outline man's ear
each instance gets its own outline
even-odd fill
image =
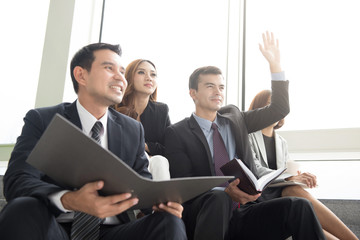
[[[74,74],[75,79],[78,83],[80,85],[85,85],[86,81],[86,77],[87,71],[83,68],[79,66],[76,66],[73,71],[73,76]]]
[[[194,89],[190,89],[189,92],[189,94],[194,101],[195,101],[196,97],[196,95],[197,91]]]

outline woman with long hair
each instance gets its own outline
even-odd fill
[[[126,67],[125,76],[128,82],[128,86],[126,90],[122,101],[119,105],[115,106],[115,109],[120,112],[133,118],[142,123],[145,133],[145,148],[149,161],[149,170],[152,174],[154,180],[164,180],[170,178],[169,169],[169,164],[166,158],[162,156],[164,153],[164,133],[166,128],[171,124],[168,112],[169,112],[169,108],[165,103],[157,102],[157,71],[155,65],[151,61],[143,59],[138,59],[133,61]]]
[[[290,168],[295,164],[290,159],[286,140],[277,134],[275,130],[281,128],[284,124],[284,119],[283,119],[259,131],[249,134],[250,143],[253,150],[255,162],[260,168],[259,175],[266,174],[266,168],[270,171],[282,167],[286,166]],[[333,239],[349,240],[358,239],[355,235],[334,213],[302,187],[298,184],[293,186],[275,188],[266,188],[259,199],[262,201],[268,200],[275,198],[289,196],[302,197],[308,199],[312,204],[324,231],[325,236],[328,240]],[[316,186],[316,176],[310,173],[302,173],[299,171],[294,170],[291,172],[298,172],[294,174],[286,172],[280,177],[286,180],[302,183],[311,188]],[[268,106],[271,101],[271,90],[263,90],[256,95],[250,105],[249,110],[254,110]]]

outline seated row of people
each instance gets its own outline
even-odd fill
[[[124,114],[132,117],[143,124],[145,132],[145,149],[150,156],[149,161],[149,170],[155,180],[162,180],[170,178],[168,160],[161,155],[165,154],[164,145],[165,129],[171,125],[168,113],[169,110],[167,105],[156,101],[157,97],[157,71],[154,63],[148,60],[139,59],[130,63],[126,68],[125,77],[129,84],[128,88],[125,93],[123,100],[115,109]],[[290,160],[286,140],[276,133],[275,130],[281,128],[284,123],[284,118],[262,129],[249,134],[250,145],[254,155],[254,160],[259,177],[269,173],[281,167],[289,167],[297,165]],[[302,197],[309,200],[312,204],[325,234],[326,239],[356,239],[350,229],[330,210],[301,186],[296,185],[286,187],[266,188],[256,200],[256,202],[260,202],[277,198],[289,196],[298,197]],[[306,172],[302,174],[298,169],[296,174],[287,171],[279,177],[287,180],[306,184],[310,188],[317,186],[317,180],[315,175]],[[266,107],[271,104],[271,90],[263,90],[256,95],[250,104],[249,111]],[[168,156],[175,174],[180,171],[178,169],[187,164],[184,156],[177,164],[175,159],[179,159],[179,152],[169,154]],[[198,77],[209,77],[203,75],[219,75],[218,77],[222,78],[220,70],[213,67],[209,67],[202,69],[198,69]],[[197,110],[192,116],[196,119],[201,119],[204,110],[197,106],[194,98],[194,100]],[[180,177],[189,176],[187,172],[182,174],[173,176]],[[205,136],[212,130],[208,127],[204,133]],[[171,136],[168,144],[175,145]],[[181,150],[189,156],[189,150]],[[177,147],[184,145],[180,141]],[[210,118],[210,122],[216,122],[214,119]],[[212,97],[216,98],[217,94],[215,93]],[[292,172],[297,171],[292,167]],[[201,129],[203,125],[199,122]],[[189,136],[189,141],[191,145],[191,139]],[[172,157],[172,155],[177,155],[177,157]],[[223,136],[227,137],[226,132]]]
[[[222,176],[219,165],[234,158],[240,158],[255,175],[259,176],[286,163],[287,159],[276,159],[276,149],[271,149],[274,144],[263,144],[266,148],[265,153],[270,157],[256,155],[256,142],[251,141],[260,130],[265,136],[272,137],[274,133],[266,135],[270,131],[262,130],[283,119],[289,113],[288,84],[281,68],[279,44],[272,34],[265,32],[260,50],[269,64],[272,78],[272,93],[267,97],[265,106],[254,106],[251,110],[243,112],[233,105],[223,107],[225,84],[220,68],[210,66],[198,68],[191,75],[189,81],[189,93],[194,102],[196,110],[190,117],[171,125],[166,104],[157,102],[157,69],[150,60],[135,60],[125,69],[121,63],[121,50],[119,46],[101,43],[88,45],[78,51],[71,62],[71,76],[78,99],[73,103],[63,103],[53,107],[30,110],[24,118],[25,124],[12,153],[4,180],[4,192],[8,203],[0,214],[0,236],[4,239],[215,239],[284,239],[291,236],[295,239],[325,239],[324,230],[328,239],[335,236],[340,239],[357,239],[355,235],[329,210],[300,187],[285,187],[255,195],[248,195],[237,187],[238,179],[222,187],[213,189],[182,204],[171,202],[154,205],[152,210],[143,210],[143,216],[131,222],[126,212],[140,200],[127,193],[101,197],[98,192],[105,184],[101,181],[89,183],[78,189],[67,189],[26,163],[26,159],[46,128],[55,113],[63,115],[90,136],[96,131],[91,128],[98,121],[102,127],[99,134],[100,144],[122,159],[141,176],[157,179],[167,179],[171,177]],[[308,172],[287,177],[304,182],[310,187],[316,186],[316,178]]]

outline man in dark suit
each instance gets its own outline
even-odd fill
[[[4,193],[8,203],[0,214],[0,239],[69,239],[70,234],[73,240],[80,231],[74,234],[72,222],[77,213],[86,213],[84,215],[93,221],[103,222],[99,226],[97,222],[96,238],[111,239],[186,239],[185,229],[181,217],[183,208],[180,204],[171,202],[153,207],[154,213],[137,220],[130,222],[128,216],[125,211],[136,204],[140,199],[132,198],[130,193],[126,193],[109,196],[101,196],[97,193],[104,185],[103,181],[91,182],[76,190],[64,188],[26,162],[27,158],[53,117],[57,113],[63,116],[81,129],[85,134],[90,135],[98,132],[98,142],[123,160],[132,168],[142,176],[152,178],[147,169],[148,162],[144,150],[144,133],[142,125],[136,121],[113,110],[109,106],[120,103],[128,83],[123,75],[124,69],[120,62],[121,50],[119,46],[101,43],[96,43],[84,47],[77,52],[71,61],[71,74],[74,88],[79,98],[73,103],[63,103],[56,106],[31,110],[26,115],[24,119],[25,124],[12,153],[8,168],[4,178]],[[80,239],[90,239],[89,235],[83,235]],[[97,122],[98,127],[99,131],[91,127]],[[86,223],[77,229],[85,229]]]
[[[219,175],[215,161],[214,153],[216,149],[214,142],[219,143],[213,136],[217,124],[227,155],[227,162],[235,157],[240,159],[256,174],[257,172],[249,144],[248,133],[261,129],[285,117],[289,113],[288,92],[288,81],[284,81],[284,74],[281,69],[278,43],[272,34],[263,34],[264,46],[260,45],[260,50],[269,63],[272,76],[272,98],[270,106],[255,111],[241,112],[236,106],[230,105],[221,108],[224,97],[224,81],[220,68],[209,66],[196,69],[190,77],[189,83],[190,95],[194,101],[196,110],[191,116],[169,127],[165,134],[165,155],[169,160],[171,177],[186,177]],[[225,188],[212,190],[184,203],[184,210],[183,217],[189,239],[217,239],[284,239],[292,235],[296,239],[324,239],[321,227],[310,203],[304,199],[296,198],[283,198],[261,203],[254,203],[260,194],[250,195],[240,190],[237,186],[240,180],[236,179]]]

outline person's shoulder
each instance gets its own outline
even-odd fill
[[[260,139],[262,139],[262,133],[260,129],[259,131],[253,132],[248,134],[250,142],[257,142],[257,139],[260,135]]]
[[[169,109],[168,105],[166,103],[154,101],[149,101],[148,106],[149,104],[149,107],[159,111],[168,111]]]
[[[236,106],[232,104],[231,104],[224,106],[217,111],[221,114],[227,113],[240,112],[241,112],[239,108]]]
[[[278,138],[283,142],[287,143],[287,140],[283,137],[276,131],[275,130],[275,134],[277,138]]]
[[[238,110],[240,109],[236,106],[232,104],[227,104],[229,105],[226,105],[221,108],[220,109],[219,111],[234,110]]]
[[[140,124],[139,122],[132,118],[126,115],[119,112],[112,108],[109,108],[109,117],[114,120],[114,121],[119,123],[126,124],[136,125]]]
[[[149,101],[149,104],[151,104],[157,107],[166,107],[169,106],[165,103],[156,101]]]
[[[190,127],[189,126],[190,119],[191,118],[187,117],[182,120],[180,120],[180,121],[169,126],[169,128],[171,128],[177,130],[181,130],[185,129]]]
[[[47,118],[52,119],[53,116],[58,113],[58,114],[63,115],[65,114],[67,108],[71,107],[75,103],[71,103],[65,102],[57,105],[44,107],[41,107],[29,110],[27,114],[27,116],[31,116],[38,115],[42,118]]]
[[[32,109],[27,112],[25,116],[26,122],[30,122],[32,123],[28,126],[32,126],[36,125],[36,128],[44,130],[52,120],[56,114],[58,114],[62,116],[65,116],[67,112],[68,113],[67,109],[71,106],[74,106],[70,103],[62,103],[57,105],[53,106],[40,107]]]
[[[35,108],[34,110],[40,112],[57,112],[66,111],[64,110],[72,104],[74,104],[75,103],[64,102],[56,105],[44,107]]]

